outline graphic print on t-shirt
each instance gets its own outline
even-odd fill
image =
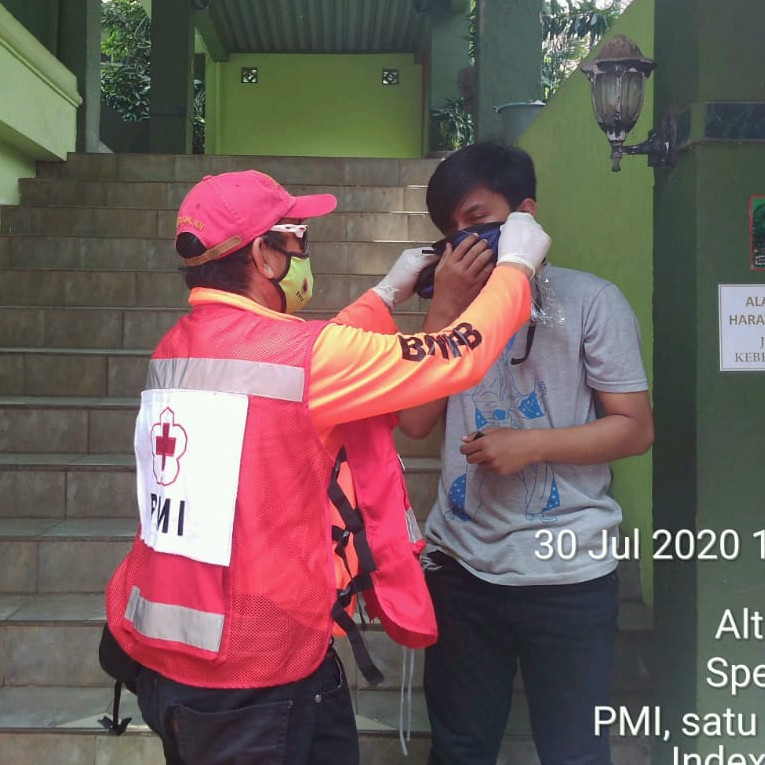
[[[546,386],[543,380],[535,378],[531,389],[522,390],[519,386],[511,362],[511,350],[516,338],[512,338],[499,358],[482,381],[469,394],[473,404],[476,430],[493,427],[511,427],[516,428],[535,427],[526,423],[536,420],[549,419],[545,404]],[[537,519],[547,523],[557,519],[553,512],[561,503],[553,467],[550,463],[545,462],[530,465],[513,476],[522,484],[525,501],[524,516],[529,521]],[[483,508],[483,496],[492,491],[492,484],[500,478],[482,466],[466,464],[466,473],[459,476],[452,482],[448,493],[450,509],[453,516],[463,521],[471,521]]]

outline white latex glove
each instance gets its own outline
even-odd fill
[[[540,225],[529,213],[519,212],[512,212],[500,228],[500,235],[498,245],[498,263],[518,263],[530,269],[533,276],[546,257],[551,243],[551,239]]]
[[[414,287],[418,276],[425,267],[437,260],[439,256],[433,253],[424,253],[422,247],[417,247],[404,250],[387,274],[373,289],[388,306],[392,310],[395,306],[411,297],[414,293]]]

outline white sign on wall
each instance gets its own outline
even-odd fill
[[[720,371],[765,371],[765,284],[722,284],[717,286],[719,291],[719,325]]]

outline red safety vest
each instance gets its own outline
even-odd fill
[[[205,687],[264,687],[298,680],[313,671],[325,655],[337,610],[334,553],[352,538],[355,549],[363,546],[364,533],[333,535],[328,491],[336,467],[313,428],[306,406],[311,349],[324,324],[281,322],[254,313],[243,321],[240,309],[205,303],[184,318],[164,337],[153,356],[135,437],[142,523],[132,549],[113,576],[107,588],[107,622],[117,641],[135,660],[178,682]],[[354,593],[372,580],[380,610],[371,609],[394,638],[409,646],[425,645],[435,640],[435,620],[420,569],[406,535],[405,492],[390,434],[391,422],[379,419],[341,426],[371,555],[371,571],[351,572]],[[231,481],[222,478],[236,461],[239,465]],[[390,492],[395,471],[402,491]],[[380,470],[381,453],[387,453],[384,472]]]

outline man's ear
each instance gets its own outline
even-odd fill
[[[272,251],[267,247],[263,237],[257,237],[252,243],[251,250],[253,263],[263,277],[269,280],[275,278],[276,271]]]
[[[523,212],[531,214],[534,217],[536,217],[537,209],[537,204],[535,200],[530,198],[525,198],[515,210],[517,212]]]

